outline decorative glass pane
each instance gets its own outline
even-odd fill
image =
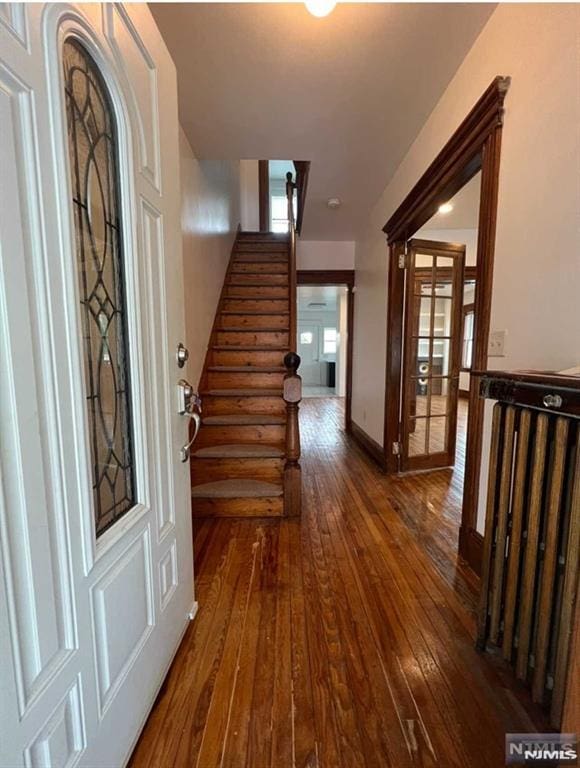
[[[120,223],[117,151],[114,111],[102,77],[90,55],[77,41],[70,39],[65,42],[63,52],[68,136],[76,243],[76,252],[81,309],[87,406],[92,463],[92,478],[96,535],[100,534],[129,510],[135,503],[132,433],[129,387],[130,378],[126,323],[126,299],[124,287],[122,243]]]

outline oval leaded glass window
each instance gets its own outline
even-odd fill
[[[81,308],[87,407],[91,449],[96,536],[100,534],[129,510],[135,503],[132,452],[132,430],[129,388],[130,377],[126,325],[126,298],[123,276],[122,240],[120,224],[117,146],[114,111],[103,79],[93,59],[76,40],[70,39],[64,42],[63,60],[74,222],[76,238],[76,254]]]

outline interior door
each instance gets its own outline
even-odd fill
[[[173,64],[146,5],[0,4],[0,531],[2,555],[0,565],[0,766],[121,766],[126,762],[194,609],[188,469],[179,459],[189,420],[178,413],[176,381],[185,374],[177,366],[175,351],[184,331],[180,217],[176,78]]]
[[[322,382],[320,355],[320,326],[316,324],[300,322],[298,326],[298,353],[301,359],[300,369],[303,382],[303,385],[320,386]]]
[[[405,317],[401,417],[401,471],[439,468],[454,465],[455,453],[459,379],[461,361],[461,334],[465,246],[439,242],[414,239],[407,244],[407,268],[405,286]]]

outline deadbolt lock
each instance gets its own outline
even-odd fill
[[[183,368],[189,357],[189,352],[187,348],[179,341],[176,352],[176,356],[177,364],[179,368]]]

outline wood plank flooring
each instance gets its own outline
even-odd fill
[[[188,630],[132,758],[131,768],[214,768],[331,768],[439,766],[446,768],[497,768],[504,765],[504,733],[540,730],[546,725],[541,713],[531,705],[524,689],[511,679],[499,661],[475,652],[474,585],[448,545],[452,534],[440,531],[458,523],[457,494],[452,471],[396,479],[386,478],[344,433],[341,399],[310,399],[301,405],[304,499],[302,520],[195,520],[195,565],[199,614]]]

